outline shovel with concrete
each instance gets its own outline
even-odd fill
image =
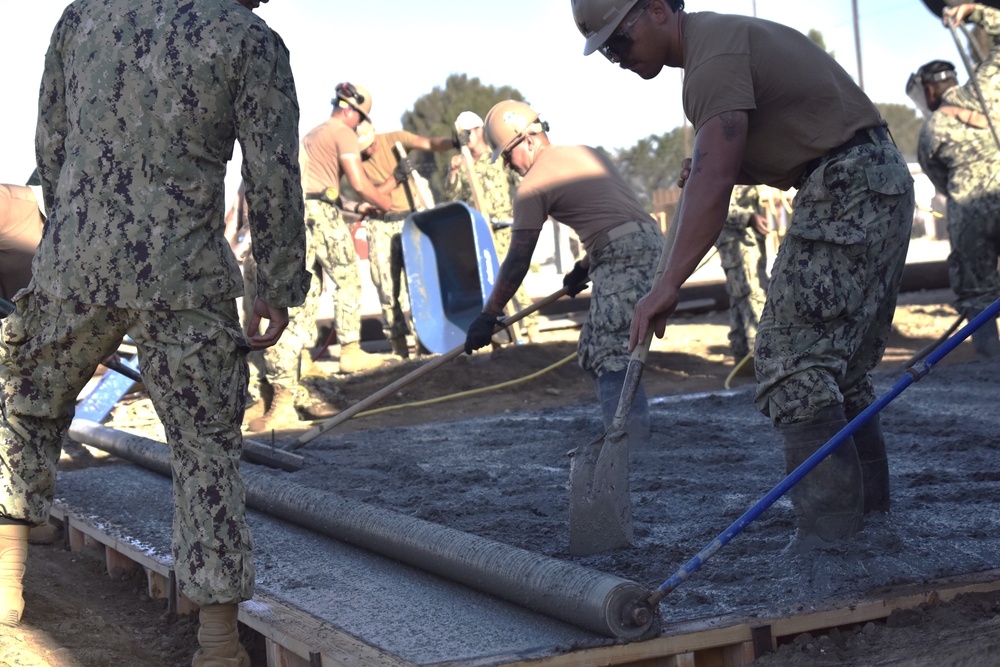
[[[603,436],[588,444],[571,451],[569,501],[570,553],[574,556],[586,556],[628,546],[634,533],[629,487],[629,447],[626,426],[644,369],[653,334],[651,327],[642,341],[634,350],[628,365],[618,405],[611,424]],[[669,247],[669,239],[662,249],[652,284],[657,283],[664,269]],[[680,199],[675,208],[671,230],[676,222],[681,205]]]

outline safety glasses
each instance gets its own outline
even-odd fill
[[[632,28],[649,6],[649,0],[641,4],[636,12],[628,22],[621,24],[617,30],[606,40],[599,50],[609,61],[616,64],[620,63],[623,59],[630,51],[634,43],[634,39],[629,34]]]
[[[511,167],[511,154],[513,150],[525,140],[525,135],[520,136],[516,141],[503,151],[501,152],[500,156],[503,160],[503,164],[507,167]]]

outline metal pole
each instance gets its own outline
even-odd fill
[[[860,36],[859,17],[857,0],[852,0],[852,7],[855,42],[856,54],[858,73],[858,85],[863,92],[864,90],[862,59]]]

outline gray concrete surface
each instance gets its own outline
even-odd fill
[[[857,540],[799,555],[785,549],[794,529],[790,503],[783,498],[662,602],[660,611],[667,622],[738,612],[792,613],[821,606],[826,599],[862,597],[899,585],[1000,568],[1000,431],[996,409],[999,362],[941,365],[902,394],[881,413],[890,456],[893,512],[871,517]],[[413,427],[323,436],[299,451],[308,458],[302,472],[272,474],[568,561],[568,449],[601,435],[601,426],[590,404],[566,409],[519,413],[486,419],[458,419]],[[371,556],[254,515],[260,584],[369,642],[417,663],[523,651],[559,652],[570,645],[597,640],[587,634]],[[636,537],[631,548],[575,561],[655,588],[783,478],[783,463],[776,433],[752,405],[748,390],[660,400],[653,407],[653,446],[633,456],[631,478]],[[155,486],[147,474],[121,467],[60,474],[57,497],[110,521],[135,540],[165,548],[169,526],[169,486]],[[879,393],[885,393],[902,374],[877,376]]]

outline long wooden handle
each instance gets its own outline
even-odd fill
[[[653,327],[649,326],[642,340],[636,347],[631,355],[618,404],[609,432],[616,432],[623,429],[631,410],[645,366],[653,335]],[[664,271],[673,236],[669,235],[664,241],[658,261],[651,288],[655,288]],[[672,217],[671,230],[675,228],[680,212],[683,195],[682,191]]]
[[[464,351],[464,343],[432,360],[374,393],[303,434],[283,449],[294,451],[323,434],[414,381],[426,375],[456,357]],[[539,300],[511,316],[503,319],[503,324],[496,329],[498,331],[547,306],[567,294],[567,288],[563,287],[550,295]]]

